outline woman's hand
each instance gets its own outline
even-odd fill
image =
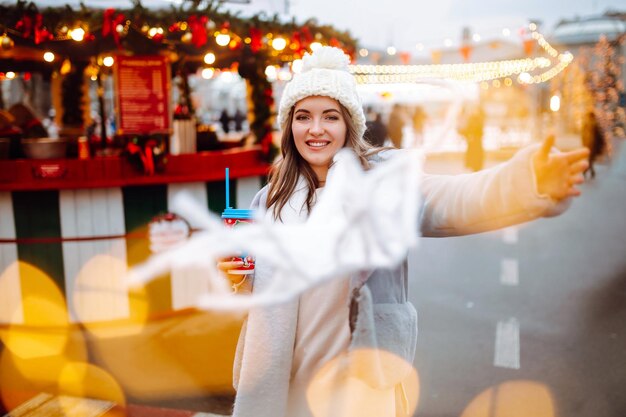
[[[252,277],[248,274],[235,274],[228,272],[235,269],[240,268],[245,265],[243,261],[233,261],[232,258],[226,258],[217,263],[218,268],[228,280],[230,282],[234,292],[251,292],[252,288]]]
[[[551,153],[550,151],[554,144],[555,139],[553,135],[549,135],[544,141],[541,147],[533,157],[533,167],[536,179],[537,192],[542,195],[547,195],[556,201],[569,197],[580,195],[580,191],[576,186],[584,182],[583,172],[587,169],[589,150],[586,148],[581,148],[566,152],[558,153]]]

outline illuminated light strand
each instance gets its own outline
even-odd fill
[[[349,69],[355,76],[358,84],[414,83],[428,79],[447,79],[471,82],[484,82],[507,78],[517,75],[516,80],[522,84],[530,84],[546,82],[561,72],[573,61],[573,56],[570,52],[560,53],[537,31],[533,30],[531,36],[545,52],[553,59],[542,57],[473,63],[446,64],[404,65],[382,65],[364,64],[350,65]],[[530,75],[531,72],[546,70],[536,75]],[[559,61],[554,66],[552,59]],[[505,84],[510,85],[512,81]]]

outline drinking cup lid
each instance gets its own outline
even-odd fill
[[[246,219],[253,219],[254,215],[254,211],[249,209],[240,209],[226,208],[223,212],[221,218]]]

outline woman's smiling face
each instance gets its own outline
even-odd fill
[[[297,151],[311,167],[320,181],[325,181],[327,172],[334,156],[346,144],[347,127],[338,101],[324,96],[311,96],[301,100],[295,104],[292,123],[292,132]]]

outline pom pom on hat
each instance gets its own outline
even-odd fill
[[[331,47],[321,47],[312,54],[306,54],[302,59],[303,64],[302,67],[302,72],[306,72],[315,68],[322,68],[346,71],[348,71],[348,67],[350,60],[348,56],[340,49]]]
[[[362,137],[366,128],[364,114],[361,101],[356,89],[356,82],[354,76],[348,71],[349,57],[339,48],[324,46],[316,50],[311,54],[306,54],[303,58],[303,64],[302,71],[294,76],[284,89],[279,105],[278,120],[281,129],[285,129],[290,110],[298,101],[311,96],[324,96],[332,98],[341,103],[349,112],[353,121],[358,135]]]

